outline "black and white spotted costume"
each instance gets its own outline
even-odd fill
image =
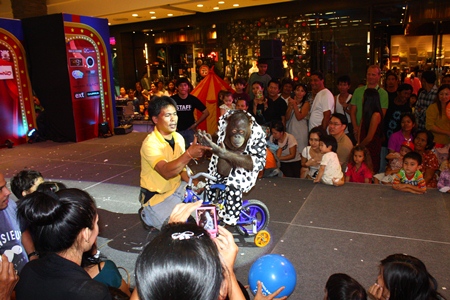
[[[249,192],[251,188],[255,185],[259,171],[263,170],[266,160],[266,146],[265,133],[261,127],[249,113],[246,113],[251,120],[251,134],[244,151],[241,155],[250,155],[253,163],[253,169],[249,170],[239,167],[232,169],[227,177],[223,177],[218,173],[217,168],[219,157],[213,153],[208,169],[210,174],[218,178],[217,182],[207,182],[206,191],[208,199],[214,199],[215,195],[215,191],[210,190],[210,185],[216,183],[221,183],[227,185],[226,189],[219,194],[219,199],[227,199],[224,209],[219,210],[219,215],[227,225],[235,225],[239,218],[239,213],[242,206],[242,194]],[[226,133],[227,118],[238,110],[230,110],[219,118],[219,127],[217,144],[221,145],[224,141]]]

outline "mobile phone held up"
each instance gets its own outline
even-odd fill
[[[197,225],[198,225],[204,228],[209,233],[211,237],[215,238],[217,236],[218,228],[217,214],[216,207],[213,205],[204,205],[196,209],[196,217]]]

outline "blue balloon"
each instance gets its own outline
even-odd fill
[[[297,277],[295,269],[291,262],[284,257],[278,254],[270,254],[262,257],[255,261],[251,267],[249,272],[248,281],[253,295],[255,295],[257,291],[257,281],[262,282],[262,291],[263,295],[268,295],[273,293],[282,286],[286,288],[276,297],[290,296],[294,290],[296,285]]]

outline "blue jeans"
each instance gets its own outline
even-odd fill
[[[153,206],[149,205],[143,207],[141,214],[142,219],[147,225],[152,226],[160,230],[165,223],[167,223],[169,217],[172,211],[175,206],[183,201],[187,183],[182,181],[179,187],[175,191],[172,195],[168,196],[164,201]]]

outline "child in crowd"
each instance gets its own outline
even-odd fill
[[[259,171],[258,178],[269,177],[282,177],[283,173],[280,169],[280,162],[276,154],[276,153],[279,148],[279,146],[274,143],[270,141],[270,127],[266,126],[262,126],[263,131],[266,133],[266,141],[267,145],[266,150],[266,162],[263,170]],[[237,101],[242,101],[241,99]]]
[[[440,168],[441,173],[440,174],[439,180],[437,186],[440,192],[449,193],[450,193],[450,168],[449,170],[450,162],[450,147],[447,160],[443,161]]]
[[[232,93],[228,91],[220,91],[218,95],[219,101],[219,103],[223,102],[222,106],[221,104],[220,107],[220,115],[222,116],[229,110],[233,110],[235,109],[235,105],[233,102],[233,100]]]
[[[148,112],[149,105],[149,101],[145,101],[144,104],[142,111],[143,112],[141,112],[144,117],[144,120],[149,120],[149,110]]]
[[[347,169],[345,173],[345,182],[364,183],[372,183],[372,179],[373,175],[371,157],[369,151],[363,146],[358,145],[353,148],[349,156],[349,160],[347,165]]]
[[[126,100],[131,101],[132,101],[133,105],[134,112],[139,112],[140,110],[139,101],[135,96],[135,90],[133,89],[129,89],[127,95],[128,95]]]
[[[250,100],[250,96],[245,92],[246,84],[246,80],[245,80],[242,78],[238,78],[235,82],[235,89],[237,91],[233,94],[233,98],[235,102],[239,99],[245,99],[248,103]]]
[[[248,109],[248,101],[244,99],[237,99],[236,102],[236,109],[241,110],[247,111]]]
[[[389,165],[386,169],[385,173],[379,173],[374,175],[374,179],[375,183],[392,184],[394,175],[398,173],[403,166],[403,157],[408,153],[414,150],[414,144],[410,141],[404,141],[401,145],[400,152],[395,152],[389,153],[386,157],[389,161]]]
[[[337,141],[333,136],[329,135],[324,135],[320,141],[320,151],[323,155],[320,165],[319,171],[317,176],[314,180],[314,183],[322,182],[328,185],[340,186],[344,184],[344,177],[338,157],[336,153],[337,147]]]
[[[361,284],[351,277],[346,274],[336,273],[331,275],[326,283],[324,300],[366,300],[367,296],[366,292],[364,288]]]
[[[400,172],[395,175],[393,181],[393,188],[400,191],[410,192],[416,194],[424,194],[426,191],[426,183],[420,170],[419,172],[419,167],[422,163],[422,157],[419,153],[415,152],[409,152],[404,156],[403,161],[403,167]]]

